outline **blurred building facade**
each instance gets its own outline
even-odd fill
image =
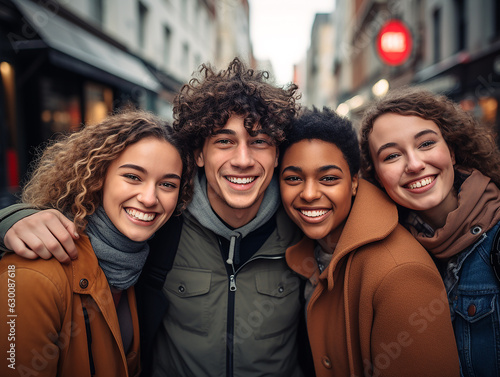
[[[249,14],[249,5],[248,0],[219,0],[217,3],[217,10],[216,14],[217,18],[216,48],[212,52],[214,55],[214,62],[217,67],[224,68],[237,55],[254,67],[258,63],[254,60],[251,41],[249,35],[250,23]]]
[[[249,33],[249,6],[246,0],[0,0],[0,208],[5,204],[6,194],[17,191],[26,174],[36,148],[56,135],[79,129],[82,124],[97,122],[114,110],[127,106],[139,107],[156,113],[168,120],[172,120],[172,101],[178,90],[205,61],[223,69],[236,55],[254,67],[254,62]]]
[[[314,105],[319,108],[326,106],[331,106],[333,98],[334,78],[332,74],[331,66],[334,56],[334,40],[335,30],[331,19],[332,15],[324,13],[317,13],[312,26],[311,35],[311,43],[306,55],[306,69],[305,88],[302,89],[305,94],[302,103],[309,106]]]
[[[305,66],[297,66],[295,74],[298,84],[304,87],[305,104],[320,106],[326,105],[349,117],[357,126],[364,111],[370,102],[390,89],[407,85],[421,86],[437,93],[445,94],[470,112],[486,126],[492,127],[500,135],[500,0],[332,0],[335,4],[334,11],[327,17],[318,13],[311,35],[311,45]],[[409,30],[412,38],[411,55],[402,65],[389,65],[381,59],[376,46],[380,30],[390,20],[402,21]],[[326,37],[320,30],[327,30],[326,21],[331,23],[330,36]]]
[[[500,2],[496,0],[409,0],[405,1],[387,0],[337,0],[332,19],[335,36],[334,57],[331,68],[335,79],[335,86],[332,107],[357,122],[370,101],[390,89],[406,85],[421,86],[434,92],[444,94],[462,105],[464,109],[471,112],[486,126],[494,127],[497,132],[499,127],[500,75]],[[406,62],[400,65],[387,65],[381,60],[376,47],[377,36],[382,26],[390,19],[402,21],[409,28],[412,38],[411,54]]]

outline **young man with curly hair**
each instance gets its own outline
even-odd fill
[[[297,241],[298,233],[284,212],[280,209],[279,190],[274,171],[277,165],[279,143],[284,139],[286,129],[298,111],[296,87],[278,88],[267,82],[268,73],[247,69],[239,59],[234,59],[226,70],[216,72],[210,65],[203,65],[197,76],[182,88],[174,103],[174,128],[180,137],[191,143],[199,170],[194,179],[194,197],[183,216],[177,250],[156,240],[163,238],[160,231],[153,241],[152,248],[161,248],[173,257],[161,294],[147,297],[168,301],[168,309],[147,314],[149,331],[157,334],[151,351],[143,341],[143,351],[153,355],[152,369],[145,374],[156,376],[303,376],[298,360],[298,326],[302,308],[299,278],[288,269],[285,259],[285,249]],[[6,233],[6,221],[0,225],[0,236],[5,234],[4,240],[8,248],[21,238],[26,246],[14,251],[28,257],[34,252],[43,257],[52,254],[63,259],[67,256],[64,249],[74,257],[71,238],[67,234],[73,230],[61,214],[45,213],[49,220],[42,219],[40,213],[21,220]],[[31,241],[34,231],[44,246]],[[55,240],[46,233],[63,236]]]

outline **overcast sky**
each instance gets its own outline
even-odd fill
[[[310,43],[311,28],[316,13],[330,13],[334,8],[335,0],[249,0],[250,12],[250,29],[253,46],[254,54],[257,59],[267,59],[271,60],[278,84],[284,84],[292,81],[293,65],[299,63],[305,56]]]

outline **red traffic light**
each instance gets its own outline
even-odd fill
[[[404,23],[398,20],[388,20],[382,27],[379,32],[376,45],[378,54],[384,63],[393,66],[401,65],[407,61],[411,53],[413,43],[411,33]]]

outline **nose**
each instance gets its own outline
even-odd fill
[[[413,173],[418,172],[424,169],[426,165],[425,164],[423,160],[415,153],[409,153],[407,158],[405,170],[408,173]]]
[[[306,180],[304,187],[300,194],[300,197],[304,200],[308,202],[311,202],[320,198],[321,198],[321,191],[317,189],[319,188],[315,182]]]
[[[152,184],[150,185],[146,185],[141,188],[140,192],[137,196],[138,201],[144,205],[146,207],[151,207],[157,204],[158,203],[158,199],[156,191],[156,186]]]
[[[237,167],[241,168],[245,168],[253,166],[254,162],[254,158],[253,157],[252,152],[248,145],[241,143],[243,144],[239,144],[235,150],[235,153],[232,160],[232,164]]]

